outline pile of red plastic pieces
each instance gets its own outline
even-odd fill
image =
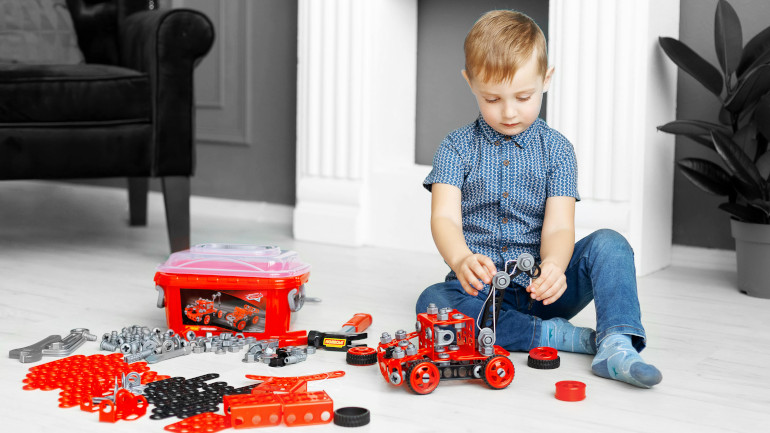
[[[51,390],[60,389],[59,407],[66,408],[80,406],[81,410],[89,412],[99,411],[99,420],[105,422],[115,422],[120,419],[127,420],[137,419],[145,414],[148,406],[146,399],[140,395],[136,395],[118,386],[125,375],[134,372],[141,376],[141,385],[171,377],[159,375],[148,367],[146,362],[124,363],[123,354],[117,353],[108,355],[98,354],[89,356],[77,355],[31,367],[24,381],[24,390]]]

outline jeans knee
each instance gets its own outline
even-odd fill
[[[600,251],[625,252],[632,254],[634,253],[628,241],[624,236],[612,229],[600,229],[591,234],[593,248]]]
[[[440,291],[437,286],[440,286],[440,284],[435,284],[425,289],[419,296],[416,303],[416,314],[418,314],[426,311],[427,307],[430,303],[435,303],[441,298]]]
[[[425,289],[419,296],[416,303],[416,313],[418,314],[426,312],[429,304],[434,304],[439,308],[451,306],[450,297],[452,291],[456,291],[449,282],[444,282],[432,285]]]

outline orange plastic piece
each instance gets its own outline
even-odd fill
[[[263,382],[252,390],[252,394],[258,394],[266,392],[307,392],[307,382],[312,381],[335,378],[341,377],[345,375],[345,371],[332,371],[334,372],[323,373],[312,375],[293,377],[281,377],[257,375],[246,375],[246,379],[259,380]]]
[[[129,421],[137,419],[145,415],[148,405],[146,398],[141,395],[135,395],[125,389],[120,389],[115,397],[115,402],[108,400],[101,401],[99,405],[99,422],[109,422],[113,423],[120,419]]]
[[[271,392],[266,392],[258,395],[232,395],[224,396],[224,407],[225,413],[230,413],[230,420],[232,427],[236,429],[279,425],[281,421],[283,412],[283,405],[281,397]]]
[[[205,412],[185,419],[176,423],[168,425],[164,427],[165,431],[192,433],[214,433],[231,427],[229,416],[220,415],[209,412]]]
[[[307,382],[345,376],[343,371],[332,372],[298,377],[283,377],[248,375],[246,378],[264,381],[253,389],[251,395],[232,395],[224,396],[224,412],[230,414],[230,423],[235,429],[279,425],[282,419],[287,426],[307,425],[329,423],[333,418],[333,401],[325,391],[307,392]]]
[[[283,406],[284,414],[283,418],[286,425],[291,426],[322,424],[331,422],[333,418],[333,401],[324,390],[315,392],[295,393],[282,395]]]

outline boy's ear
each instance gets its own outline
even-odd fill
[[[462,75],[468,85],[472,89],[471,83],[469,78],[465,69],[462,69],[461,72]]]
[[[555,69],[554,67],[551,67],[547,69],[544,79],[543,91],[544,93],[548,91],[550,84],[551,79]]]

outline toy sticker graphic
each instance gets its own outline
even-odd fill
[[[215,326],[239,332],[265,332],[265,308],[264,295],[258,292],[246,294],[243,298],[234,295],[230,292],[222,291],[214,292],[210,290],[180,289],[180,298],[182,310],[184,311],[183,324],[188,325],[200,325]]]

